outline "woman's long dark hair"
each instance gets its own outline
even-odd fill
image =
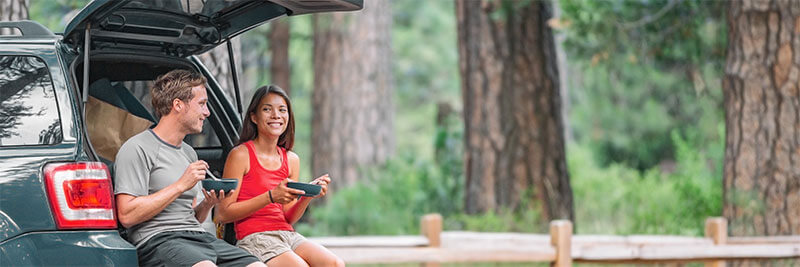
[[[243,124],[237,146],[248,141],[253,140],[258,136],[258,132],[256,124],[251,121],[250,116],[254,114],[259,107],[260,101],[271,93],[277,94],[283,98],[287,105],[289,116],[288,124],[286,129],[280,136],[277,145],[287,150],[291,150],[293,148],[295,132],[295,122],[290,100],[286,92],[281,88],[275,85],[271,85],[267,86],[263,86],[257,89],[252,98],[246,112],[243,117]]]

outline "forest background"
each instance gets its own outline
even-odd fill
[[[728,43],[725,2],[666,0],[610,1],[559,0],[544,4],[553,16],[545,21],[553,31],[558,60],[560,106],[553,116],[561,116],[566,168],[577,234],[659,234],[702,235],[705,218],[723,214],[723,170],[726,126],[722,83]],[[337,188],[323,200],[312,206],[296,229],[307,236],[342,235],[417,234],[420,215],[436,212],[444,216],[444,230],[546,232],[548,216],[543,216],[543,204],[523,193],[516,204],[473,212],[468,206],[467,182],[466,141],[464,81],[460,71],[457,1],[400,0],[394,1],[365,0],[365,5],[381,5],[384,18],[391,18],[385,26],[383,45],[388,54],[368,64],[385,64],[388,76],[388,105],[379,106],[390,118],[386,156],[364,164],[352,164],[357,168],[351,182]],[[276,82],[270,69],[277,62],[272,37],[288,44],[288,82],[297,122],[296,151],[301,157],[301,179],[308,180],[323,173],[314,170],[312,157],[317,151],[314,130],[314,110],[320,111],[314,96],[323,63],[313,55],[322,54],[315,45],[324,31],[314,23],[327,17],[301,16],[278,19],[288,27],[288,35],[274,37],[272,22],[237,37],[236,50],[245,105],[255,87]],[[68,19],[88,1],[78,0],[32,1],[29,5],[29,17],[61,33]],[[501,6],[487,16],[498,21],[513,19],[510,10],[539,1],[487,1]],[[343,69],[338,75],[358,75],[359,69]],[[331,116],[348,116],[348,112],[330,112]],[[338,173],[330,173],[335,184]],[[226,80],[224,72],[218,80]]]

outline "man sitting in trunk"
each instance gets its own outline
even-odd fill
[[[132,137],[123,144],[116,156],[115,167],[115,194],[119,220],[128,232],[127,240],[136,246],[140,266],[265,266],[258,258],[217,238],[203,229],[200,224],[219,201],[225,197],[225,192],[206,192],[198,182],[205,178],[208,163],[198,159],[195,150],[182,141],[186,135],[201,133],[203,122],[210,114],[207,106],[206,79],[200,74],[185,70],[173,70],[159,77],[151,89],[152,105],[159,119],[157,125]],[[206,197],[198,204],[196,200],[201,190]]]

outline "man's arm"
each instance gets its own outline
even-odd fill
[[[159,213],[182,194],[185,191],[190,189],[199,181],[205,178],[205,170],[208,166],[206,162],[202,161],[196,161],[189,165],[189,166],[179,180],[172,184],[152,194],[144,196],[135,196],[123,193],[116,196],[116,201],[119,221],[124,227],[129,228],[134,225],[141,223],[150,219]]]

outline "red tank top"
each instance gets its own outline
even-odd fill
[[[245,143],[248,150],[249,156],[249,171],[242,177],[242,184],[238,196],[237,201],[242,201],[250,199],[266,192],[276,187],[280,182],[289,177],[289,170],[285,148],[278,147],[282,159],[280,167],[275,170],[267,170],[260,164],[256,156],[254,146],[252,140]],[[279,230],[294,231],[293,227],[287,222],[282,205],[277,203],[271,203],[245,218],[235,222],[235,227],[236,237],[239,241],[249,234],[266,231],[274,231]]]

